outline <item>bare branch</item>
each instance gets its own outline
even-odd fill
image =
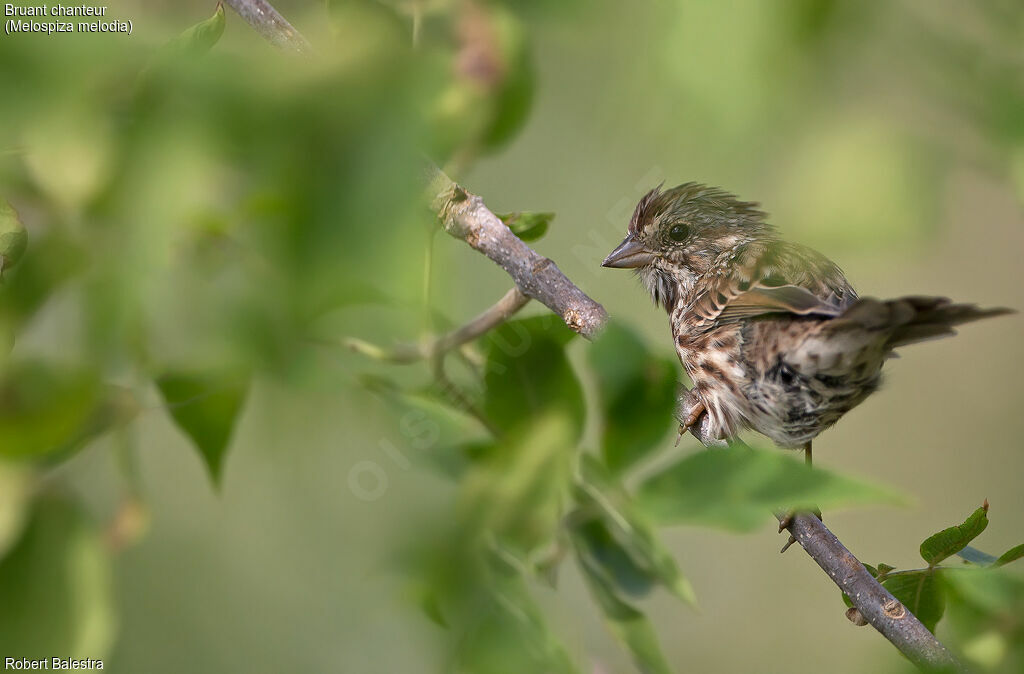
[[[959,672],[964,670],[948,649],[943,646],[912,612],[903,605],[871,575],[863,565],[814,514],[799,513],[791,516],[786,528],[795,540],[849,598],[860,615],[920,669],[938,672]],[[709,435],[709,420],[706,414],[688,430],[707,447],[721,446],[724,442]],[[782,514],[776,514],[781,523],[786,519]],[[683,406],[687,405],[684,395]]]
[[[921,670],[942,672],[965,671],[954,657],[917,618],[872,576],[859,561],[816,516],[809,514],[797,514],[792,517],[788,530],[809,555],[850,599],[863,618],[891,642]]]
[[[264,0],[224,0],[236,13],[248,23],[263,37],[274,46],[285,51],[292,51],[305,54],[312,52],[312,47],[305,37],[300,33],[269,3]]]
[[[419,344],[400,344],[388,349],[354,338],[344,340],[345,345],[352,350],[374,359],[400,364],[406,364],[426,359],[434,359],[477,338],[505,321],[529,302],[530,298],[526,296],[517,288],[512,288],[496,303],[464,325],[448,333]]]
[[[473,340],[482,335],[506,320],[527,304],[530,299],[517,288],[512,288],[494,305],[463,326],[441,337],[436,341],[431,350],[431,356],[445,352]]]
[[[447,233],[461,239],[502,267],[525,295],[540,301],[561,317],[570,328],[587,338],[593,338],[608,321],[607,314],[603,307],[584,293],[561,272],[553,261],[538,254],[512,233],[510,229],[485,205],[481,198],[468,192],[453,182],[435,166],[429,169],[431,183],[432,207],[441,219]]]

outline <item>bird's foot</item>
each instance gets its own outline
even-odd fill
[[[678,446],[679,442],[684,434],[691,429],[697,428],[702,416],[707,411],[703,401],[696,391],[680,384],[677,394],[677,403],[675,414],[680,423],[678,429],[678,433],[675,445]]]
[[[778,533],[781,533],[792,525],[793,520],[797,513],[796,511],[790,511],[781,518],[780,517]],[[781,549],[780,554],[785,553],[797,540],[794,536],[790,535],[789,539]],[[823,521],[820,509],[816,508],[810,513],[816,516],[819,520]]]
[[[681,404],[688,408],[680,423],[678,430],[678,435],[675,444],[677,447],[683,435],[698,422],[702,414],[704,414],[706,409],[703,403],[698,398],[692,406],[685,404],[690,401],[682,401]]]

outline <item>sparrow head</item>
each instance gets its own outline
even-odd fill
[[[773,238],[774,232],[756,203],[741,201],[735,196],[715,187],[689,182],[664,191],[660,185],[649,192],[640,200],[630,221],[626,238],[601,264],[606,267],[635,269],[656,303],[671,311],[681,293],[690,293],[697,279],[709,271],[721,257],[752,241]]]

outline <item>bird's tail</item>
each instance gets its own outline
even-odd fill
[[[868,329],[890,332],[885,345],[890,349],[913,343],[955,334],[954,326],[986,318],[1015,313],[1011,308],[981,308],[973,304],[954,304],[946,297],[908,296],[884,301],[871,298],[860,299],[850,306],[837,320],[852,323]]]

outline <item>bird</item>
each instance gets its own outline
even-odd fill
[[[603,260],[603,267],[634,269],[655,303],[667,311],[676,353],[692,383],[680,420],[680,436],[700,421],[702,432],[712,440],[732,442],[740,432],[750,429],[767,437],[779,447],[804,450],[807,463],[812,463],[812,441],[880,387],[882,365],[902,346],[954,334],[957,325],[1012,312],[1006,308],[983,308],[938,297],[912,295],[885,300],[859,296],[836,263],[809,247],[783,240],[756,202],[744,201],[724,190],[692,181],[667,189],[657,186],[640,199],[629,223],[626,238]]]

